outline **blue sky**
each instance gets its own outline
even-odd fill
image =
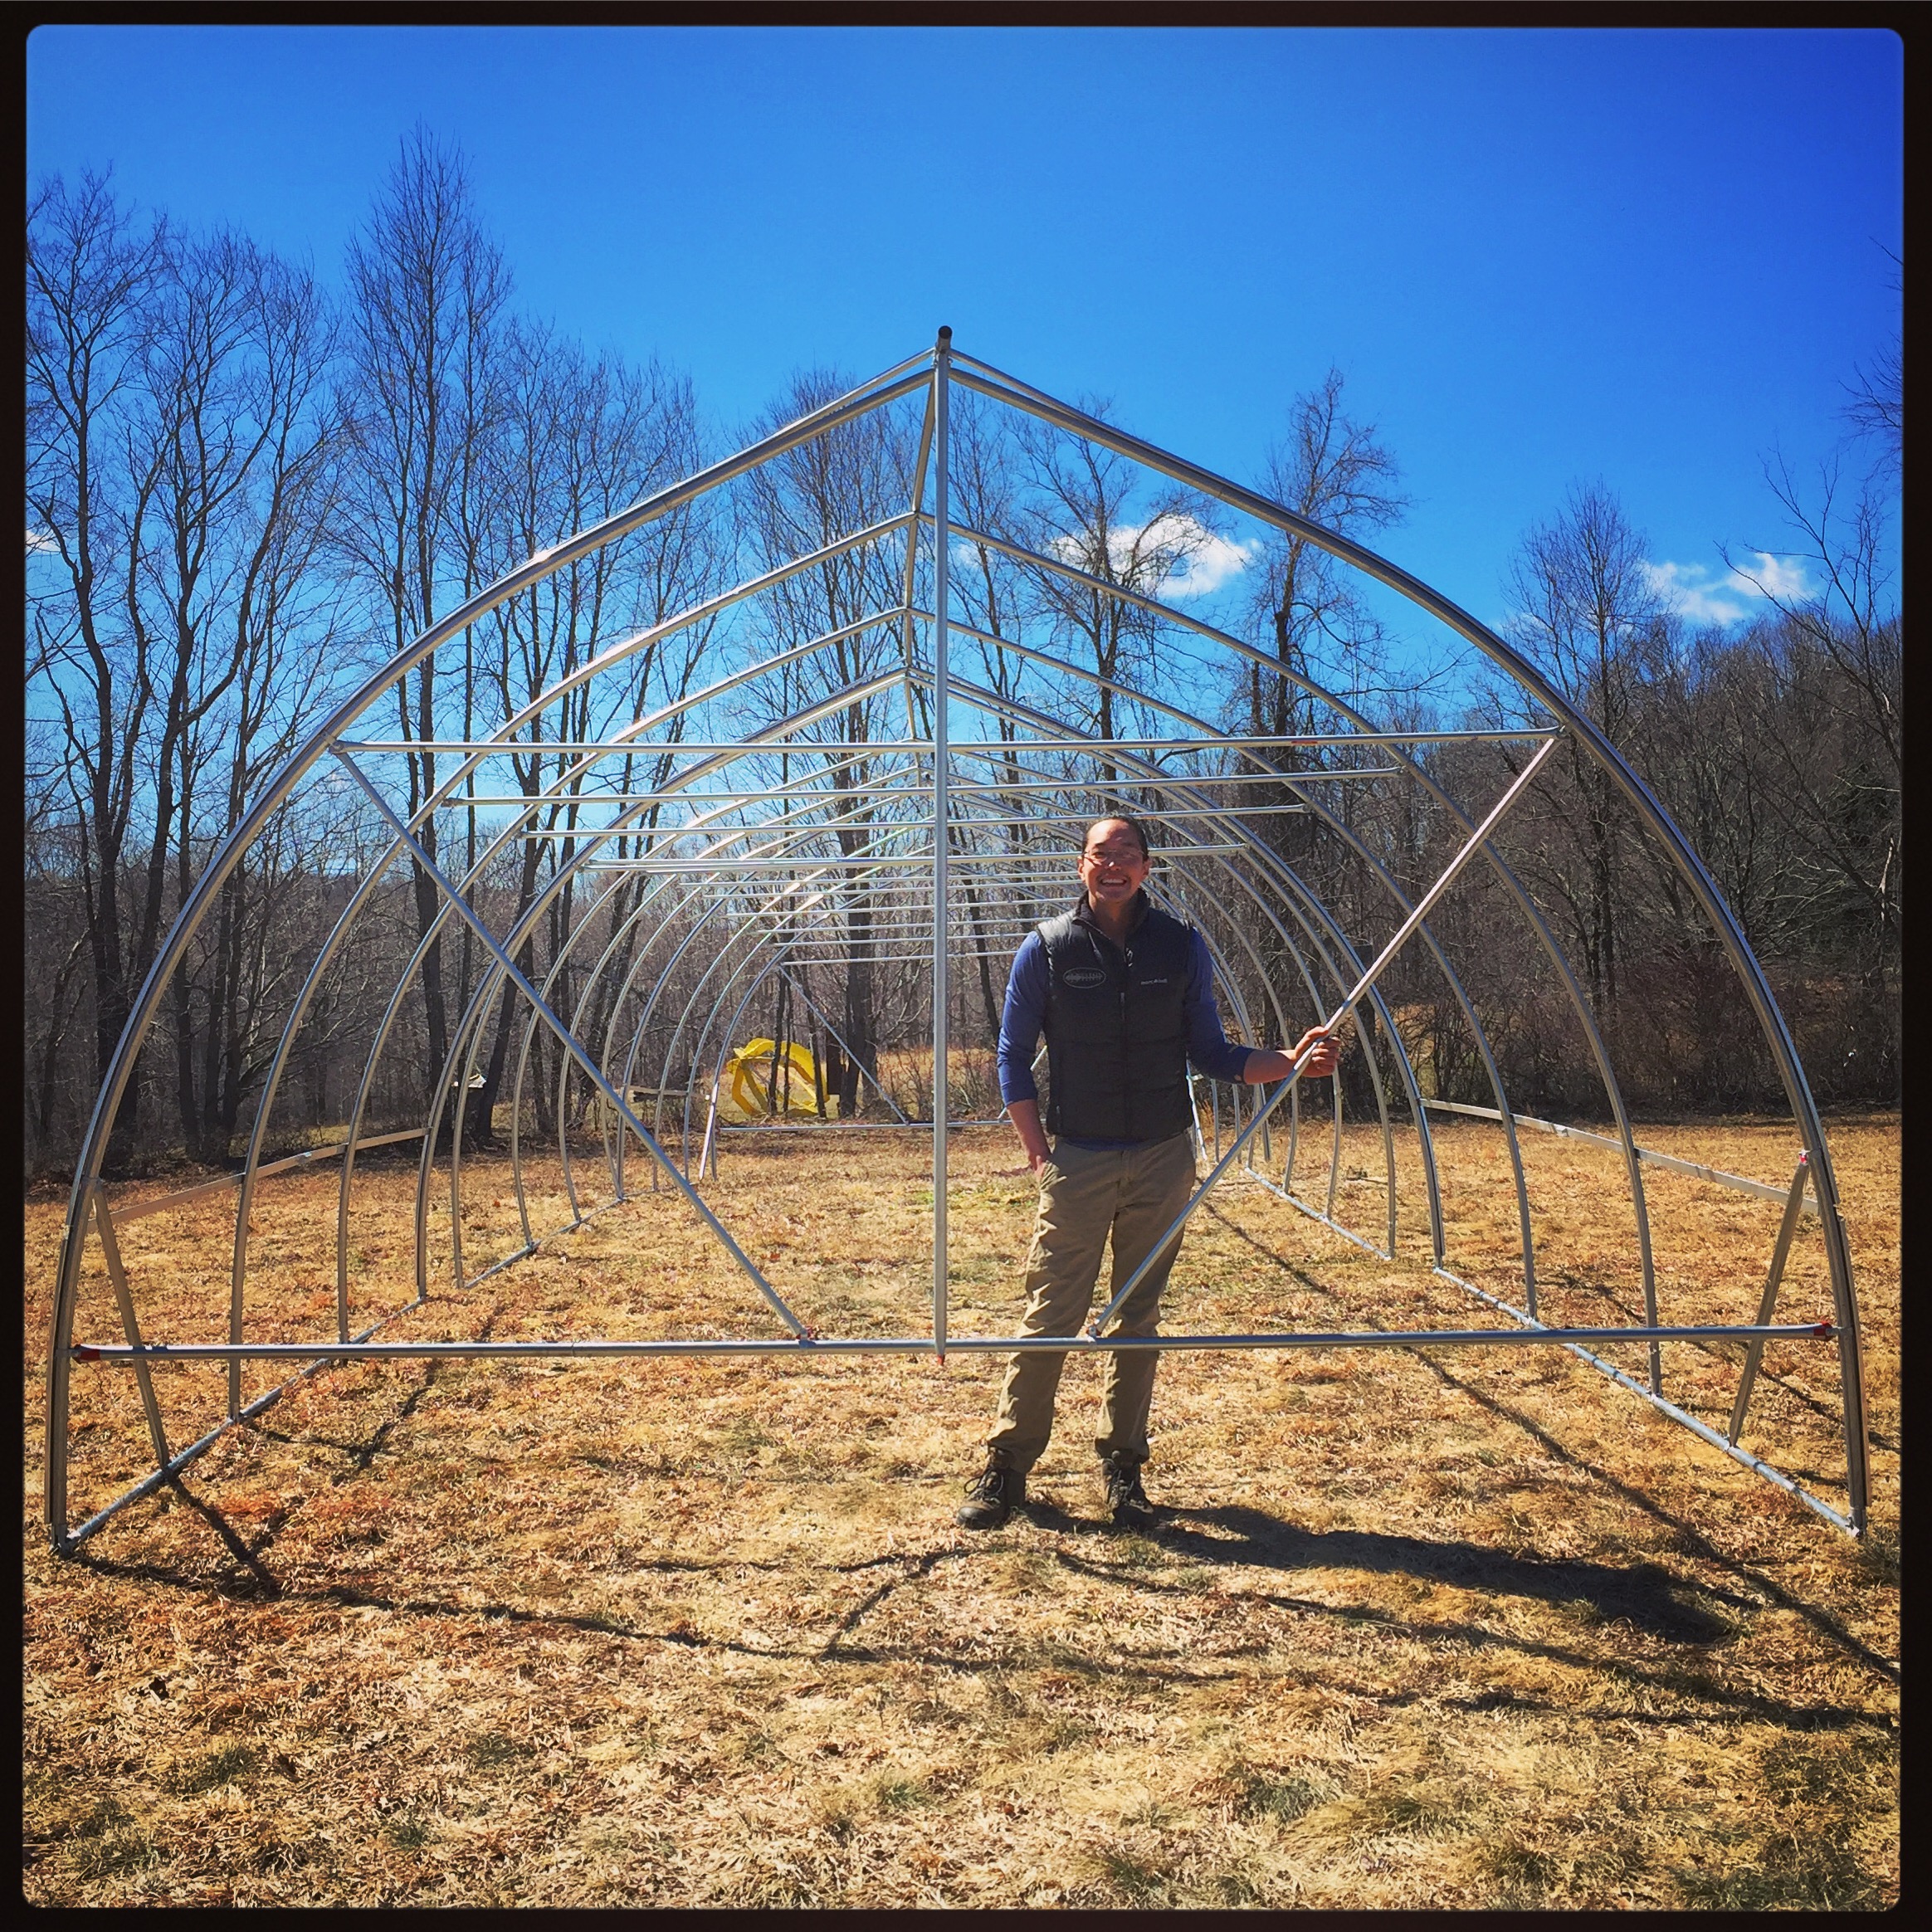
[[[28,161],[33,173],[112,165],[122,192],[195,225],[230,222],[337,279],[343,251],[408,128],[419,119],[468,154],[481,213],[505,249],[522,305],[593,342],[684,368],[720,426],[742,422],[803,364],[868,373],[925,346],[944,321],[962,347],[1056,393],[1108,395],[1127,426],[1240,478],[1252,476],[1293,396],[1335,363],[1403,463],[1413,508],[1380,547],[1485,618],[1501,617],[1508,557],[1575,479],[1601,479],[1621,495],[1655,559],[1708,592],[1723,574],[1715,547],[1781,540],[1760,458],[1774,446],[1809,465],[1843,436],[1844,385],[1897,331],[1889,249],[1901,252],[1901,46],[1878,30],[1572,31],[206,27],[43,27],[29,41]]]

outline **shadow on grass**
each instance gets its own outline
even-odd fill
[[[1471,1543],[1353,1530],[1309,1531],[1254,1508],[1231,1505],[1167,1512],[1167,1520],[1149,1534],[1152,1541],[1199,1562],[1292,1571],[1330,1569],[1404,1576],[1494,1594],[1527,1597],[1550,1603],[1583,1603],[1604,1622],[1623,1621],[1642,1632],[1674,1643],[1708,1644],[1733,1634],[1733,1625],[1696,1601],[1683,1581],[1652,1562],[1626,1566],[1576,1561],[1539,1561]],[[1748,1599],[1719,1595],[1719,1600],[1746,1608]]]
[[[1528,1433],[1549,1456],[1586,1474],[1674,1533],[1677,1548],[1685,1554],[1722,1568],[1769,1603],[1797,1614],[1861,1665],[1896,1686],[1901,1681],[1898,1663],[1869,1647],[1829,1612],[1792,1593],[1749,1563],[1723,1550],[1700,1530],[1665,1509],[1651,1497],[1561,1444],[1527,1415],[1487,1394],[1471,1381],[1451,1373],[1426,1349],[1403,1349],[1443,1383],[1465,1395],[1495,1417]],[[1209,1203],[1207,1211],[1229,1232],[1278,1267],[1334,1301],[1334,1290],[1309,1277]],[[1633,1320],[1637,1311],[1625,1307],[1624,1313]]]
[[[1108,1525],[1073,1516],[1041,1495],[1025,1507],[1026,1522],[1056,1538],[1055,1561],[1130,1595],[1198,1593],[1198,1586],[1150,1575],[1146,1557],[1154,1549],[1194,1564],[1288,1573],[1325,1570],[1401,1575],[1467,1590],[1582,1608],[1589,1622],[1616,1622],[1666,1644],[1707,1646],[1734,1627],[1717,1607],[1751,1611],[1769,1601],[1792,1609],[1893,1681],[1895,1671],[1828,1616],[1721,1551],[1650,1499],[1559,1444],[1529,1417],[1463,1383],[1422,1354],[1432,1372],[1534,1438],[1547,1454],[1584,1471],[1677,1533],[1679,1549],[1723,1567],[1756,1593],[1747,1597],[1678,1577],[1659,1565],[1539,1560],[1470,1542],[1355,1530],[1311,1531],[1258,1509],[1235,1505],[1168,1512],[1166,1521],[1123,1548]],[[392,1593],[347,1579],[307,1587],[276,1579],[262,1559],[283,1523],[272,1524],[251,1544],[214,1506],[177,1482],[176,1493],[209,1526],[232,1565],[215,1575],[152,1563],[116,1563],[85,1550],[76,1560],[96,1573],[248,1601],[371,1608],[401,1616],[574,1629],[588,1635],[771,1660],[861,1666],[913,1661],[973,1675],[1016,1660],[1003,1647],[997,1658],[973,1643],[852,1642],[861,1627],[894,1595],[926,1583],[940,1566],[1011,1549],[1010,1537],[905,1550],[807,1567],[846,1577],[886,1571],[822,1634],[798,1631],[795,1642],[750,1642],[711,1635],[684,1622],[652,1630],[620,1617],[543,1606],[461,1601],[461,1583],[451,1594]],[[1461,1622],[1408,1621],[1375,1607],[1256,1592],[1256,1600],[1298,1614],[1377,1627],[1395,1639],[1521,1651],[1574,1669],[1804,1730],[1882,1723],[1855,1709],[1794,1705],[1718,1684],[1698,1670],[1661,1661],[1655,1668]],[[1084,1658],[1081,1666],[1103,1674],[1199,1676],[1203,1666],[1229,1661],[1175,1654],[1167,1660]],[[399,1411],[349,1451],[354,1471],[363,1471],[428,1390],[434,1365]],[[1449,1703],[1472,1710],[1553,1708],[1542,1701],[1497,1688]],[[1684,1713],[1624,1711],[1622,1721],[1681,1721]],[[644,1567],[700,1570],[722,1564],[660,1560]],[[1360,1693],[1383,1703],[1409,1701],[1405,1694],[1365,1689]]]
[[[1868,1647],[1827,1611],[1793,1594],[1755,1566],[1725,1551],[1693,1525],[1666,1510],[1653,1498],[1562,1444],[1532,1418],[1456,1376],[1421,1350],[1412,1352],[1433,1374],[1496,1417],[1527,1433],[1549,1456],[1588,1475],[1632,1506],[1672,1530],[1678,1550],[1722,1569],[1775,1607],[1793,1612],[1865,1666],[1895,1686],[1901,1682],[1898,1664]]]
[[[366,1472],[386,1447],[398,1426],[412,1418],[421,1403],[434,1386],[442,1364],[432,1359],[427,1364],[422,1378],[411,1389],[404,1402],[360,1442],[342,1441],[315,1435],[296,1436],[263,1427],[256,1431],[264,1439],[295,1447],[315,1447],[335,1450],[345,1457],[347,1466],[329,1479],[333,1486]],[[487,1339],[490,1325],[500,1310],[495,1310],[477,1339]]]
[[[188,1498],[248,1574],[248,1586],[154,1563],[120,1564],[85,1554],[76,1560],[96,1573],[290,1608],[373,1610],[402,1617],[574,1632],[616,1641],[818,1667],[918,1664],[970,1677],[1042,1665],[1090,1677],[1176,1682],[1238,1675],[1237,1656],[1258,1661],[1276,1646],[1264,1640],[1203,1655],[1192,1647],[1111,1657],[1044,1639],[1038,1644],[936,1641],[852,1642],[861,1627],[897,1592],[926,1583],[940,1566],[1012,1554],[1012,1540],[907,1551],[823,1569],[844,1576],[888,1566],[894,1573],[866,1591],[823,1636],[798,1631],[796,1641],[756,1642],[705,1632],[681,1619],[667,1628],[651,1628],[619,1616],[495,1601],[461,1601],[460,1583],[448,1594],[391,1593],[348,1580],[306,1586],[280,1583],[213,1509]],[[1465,1622],[1410,1621],[1371,1604],[1335,1603],[1262,1590],[1251,1601],[1297,1615],[1373,1628],[1392,1639],[1534,1656],[1595,1679],[1609,1679],[1671,1700],[1669,1708],[1634,1708],[1622,1700],[1612,1715],[1618,1724],[1673,1725],[1696,1717],[1687,1701],[1803,1732],[1886,1728],[1883,1719],[1855,1708],[1793,1705],[1716,1682],[1700,1670],[1661,1661],[1653,1666]],[[1601,1566],[1532,1564],[1458,1544],[1432,1545],[1419,1539],[1303,1533],[1260,1511],[1227,1509],[1192,1513],[1227,1535],[1174,1521],[1135,1541],[1205,1564],[1246,1564],[1276,1571],[1334,1564],[1447,1578],[1474,1588],[1508,1588],[1536,1569],[1575,1583]],[[1051,1554],[1065,1569],[1134,1596],[1198,1594],[1198,1586],[1149,1575],[1143,1557],[1105,1561],[1105,1528],[1037,1505],[1027,1511],[1034,1529],[1077,1532],[1093,1555],[1062,1545]],[[1465,1697],[1344,1681],[1330,1662],[1320,1679],[1330,1690],[1392,1708],[1427,1699],[1446,1709],[1591,1715],[1588,1704],[1562,1704],[1497,1686]]]
[[[123,1564],[104,1559],[86,1545],[74,1554],[73,1561],[99,1573],[215,1591],[219,1595],[239,1601],[269,1600],[281,1597],[283,1587],[261,1559],[285,1527],[309,1499],[305,1497],[272,1519],[251,1544],[217,1507],[192,1488],[184,1471],[170,1477],[167,1488],[207,1525],[231,1557],[233,1567],[207,1578],[152,1564]],[[318,1443],[344,1454],[348,1466],[329,1479],[331,1487],[366,1473],[398,1425],[411,1419],[437,1381],[441,1364],[432,1359],[402,1403],[360,1443],[310,1437],[297,1437],[255,1422],[242,1425],[251,1433],[284,1445]],[[475,1339],[486,1339],[503,1309],[501,1303],[490,1311]]]
[[[1300,1616],[1373,1628],[1392,1638],[1431,1645],[1460,1644],[1476,1651],[1498,1650],[1551,1662],[1594,1680],[1612,1680],[1627,1689],[1670,1699],[1668,1707],[1645,1708],[1621,1702],[1612,1710],[1596,1710],[1589,1702],[1559,1704],[1499,1686],[1461,1698],[1433,1689],[1403,1690],[1348,1682],[1328,1668],[1320,1677],[1326,1688],[1393,1709],[1427,1700],[1444,1708],[1477,1712],[1505,1710],[1544,1715],[1559,1710],[1573,1718],[1601,1716],[1621,1725],[1676,1727],[1707,1715],[1692,1706],[1715,1706],[1729,1717],[1744,1716],[1798,1732],[1856,1730],[1889,1734],[1886,1719],[1854,1706],[1792,1704],[1719,1682],[1695,1664],[1681,1665],[1665,1656],[1652,1666],[1606,1651],[1588,1652],[1468,1622],[1412,1621],[1373,1604],[1339,1603],[1262,1591],[1249,1593],[1251,1601]],[[1110,1567],[1065,1550],[1056,1553],[1061,1564],[1081,1574],[1148,1591],[1198,1593],[1188,1584],[1160,1583],[1140,1572]],[[1071,1654],[1056,1661],[1091,1676],[1119,1668],[1092,1658]],[[1144,1661],[1132,1667],[1150,1676]],[[1152,1540],[1172,1540],[1157,1530]]]

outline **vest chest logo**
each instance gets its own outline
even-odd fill
[[[1105,985],[1107,976],[1104,970],[1096,967],[1068,968],[1061,974],[1061,982],[1064,986],[1076,989],[1086,989]]]

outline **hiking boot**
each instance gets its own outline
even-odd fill
[[[1107,1506],[1117,1527],[1144,1530],[1154,1526],[1157,1515],[1143,1488],[1139,1465],[1118,1454],[1103,1460],[1102,1468],[1105,1484]]]
[[[1025,1499],[1025,1475],[991,1460],[983,1471],[967,1486],[968,1501],[955,1513],[959,1525],[972,1530],[991,1530],[1003,1525]]]

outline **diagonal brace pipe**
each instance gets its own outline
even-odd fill
[[[1403,924],[1320,1031],[1331,1034],[1345,1020],[1387,968],[1465,866],[1479,850],[1560,740],[1554,734],[1542,744],[1435,883],[1416,901]],[[1295,1059],[1290,1072],[1237,1137],[1164,1235],[1087,1329],[1089,1339],[1098,1339],[1105,1323],[1111,1319],[1177,1237],[1227,1168],[1235,1162],[1273,1110],[1297,1084],[1305,1062],[1315,1048]]]
[[[1808,1154],[1801,1152],[1787,1199],[1759,1305],[1758,1325],[1761,1327],[1771,1323],[1785,1266],[1802,1209],[1809,1175]],[[1756,1335],[1749,1343],[1727,1432],[1727,1442],[1733,1447],[1738,1445],[1764,1353],[1764,1337]]]
[[[778,1295],[726,1228],[667,1156],[579,1040],[548,1005],[496,937],[430,856],[352,758],[339,745],[330,746],[334,754],[449,900],[453,907],[483,941],[502,969],[540,1013],[603,1097],[636,1133],[764,1298],[801,1342],[809,1340],[811,1333]]]

